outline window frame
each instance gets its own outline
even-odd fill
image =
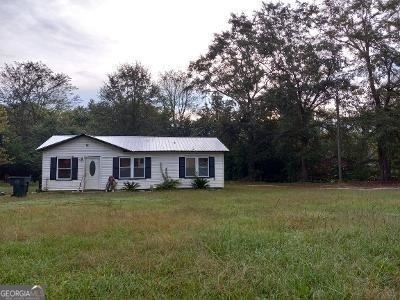
[[[187,156],[189,157],[185,157],[185,178],[194,178],[196,177],[209,178],[209,171],[210,161],[209,157],[201,156],[197,157]],[[200,177],[199,169],[200,171],[199,165],[200,167],[199,160],[200,159],[207,159],[207,175],[201,175]],[[194,175],[187,175],[187,159],[194,159],[195,161]]]
[[[119,167],[118,169],[119,179],[125,180],[134,179],[145,179],[146,173],[146,161],[145,156],[132,157],[122,156],[123,157],[119,157]],[[130,159],[129,170],[130,170],[129,177],[122,177],[121,175],[121,159]],[[135,160],[137,159],[142,159],[143,161],[143,176],[135,176],[135,169],[142,169],[140,168],[135,168]],[[124,169],[128,169],[127,165],[126,167],[122,167]]]
[[[119,174],[119,178],[122,179],[129,179],[133,177],[131,177],[132,173],[132,158],[130,157],[119,157],[119,171],[118,169]],[[121,174],[121,168],[126,169],[128,169],[128,167],[121,167],[121,159],[128,159],[130,160],[129,165],[129,176],[127,177],[122,177]]]
[[[198,164],[198,177],[202,177],[207,178],[209,177],[209,157],[199,157],[197,158]],[[200,176],[200,165],[199,160],[202,159],[207,159],[207,175],[204,175]]]
[[[132,165],[133,177],[135,179],[144,179],[146,174],[145,175],[146,169],[146,164],[145,157],[135,157],[134,156]],[[136,176],[135,171],[135,169],[142,169],[140,168],[135,168],[135,160],[138,159],[142,159],[143,161],[143,176]]]
[[[196,157],[185,157],[185,178],[192,178],[196,177]],[[187,175],[187,160],[190,159],[194,159],[194,175]]]
[[[56,168],[56,180],[65,181],[71,181],[72,179],[72,157],[57,157]],[[69,160],[70,162],[70,167],[68,168],[59,168],[59,160]],[[68,177],[59,177],[59,170],[70,170],[70,176]]]

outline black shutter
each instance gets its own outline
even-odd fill
[[[115,179],[119,179],[119,157],[113,157],[113,176]]]
[[[209,177],[211,178],[215,178],[215,158],[213,157],[209,157]]]
[[[179,157],[179,178],[185,178],[185,157]]]
[[[145,178],[151,178],[151,157],[145,157]]]
[[[72,160],[72,175],[71,179],[73,180],[77,180],[78,178],[78,159],[77,157],[73,157]]]
[[[50,180],[56,180],[57,172],[57,157],[51,157],[50,166]]]

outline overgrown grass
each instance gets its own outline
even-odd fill
[[[129,298],[313,298],[327,299],[348,298],[400,298],[400,190],[328,190],[316,187],[272,187],[237,185],[230,184],[223,190],[182,190],[158,192],[123,193],[49,193],[31,194],[26,198],[11,198],[7,196],[0,198],[0,283],[5,284],[46,284],[48,299]]]

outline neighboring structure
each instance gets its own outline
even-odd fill
[[[42,161],[42,189],[51,191],[60,190],[105,190],[109,176],[113,176],[118,180],[117,189],[122,189],[124,181],[131,181],[140,182],[140,189],[150,189],[162,182],[161,168],[168,171],[168,175],[172,178],[181,180],[179,187],[184,188],[191,187],[191,182],[194,176],[205,177],[209,179],[210,187],[224,188],[224,152],[229,151],[217,138],[195,137],[156,137],[134,136],[93,136],[83,134],[79,135],[71,135],[53,136],[36,149],[43,152]]]

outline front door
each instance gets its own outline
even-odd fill
[[[85,162],[85,189],[87,189],[92,190],[90,189],[96,190],[100,189],[99,185],[100,173],[100,158],[98,157],[86,157]]]

